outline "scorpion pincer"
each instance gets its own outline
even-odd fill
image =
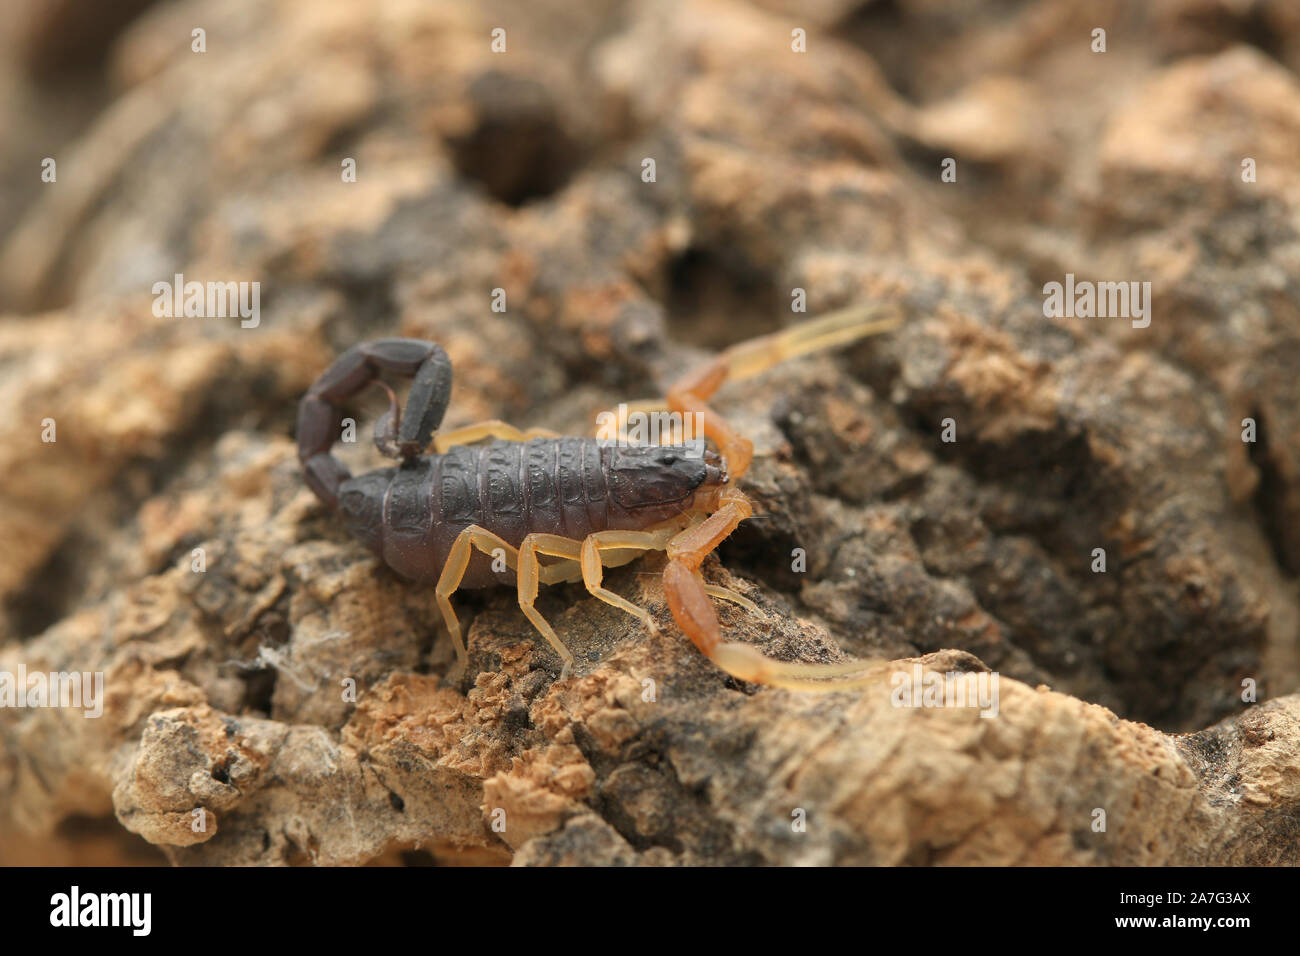
[[[338,511],[350,533],[399,574],[415,582],[431,583],[463,671],[468,655],[450,596],[458,589],[514,583],[521,610],[564,661],[563,677],[570,673],[574,657],[534,605],[540,585],[582,580],[590,594],[654,627],[650,612],[602,586],[604,568],[622,565],[649,551],[665,551],[663,586],[670,613],[685,634],[721,669],[742,680],[806,690],[840,689],[852,682],[832,679],[860,672],[866,664],[797,664],[771,659],[749,644],[723,640],[710,597],[732,601],[758,614],[758,607],[738,593],[704,582],[700,564],[754,509],[736,484],[749,467],[754,447],[705,403],[724,382],[749,378],[786,359],[896,327],[898,317],[880,318],[881,308],[852,308],[729,348],[670,388],[662,401],[637,403],[637,408],[690,414],[714,449],[694,444],[633,445],[594,438],[564,437],[542,429],[523,431],[496,420],[437,434],[451,395],[452,364],[441,346],[417,339],[387,338],[360,344],[343,353],[314,383],[300,402],[297,427],[299,456],[308,486],[330,509]],[[375,382],[388,392],[389,408],[374,425],[376,447],[398,464],[354,477],[331,452],[343,422],[344,403]],[[405,411],[381,375],[412,379]]]

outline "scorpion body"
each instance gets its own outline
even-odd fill
[[[377,470],[345,482],[339,489],[339,509],[352,534],[399,574],[418,582],[435,582],[441,574],[458,536],[471,526],[483,527],[517,549],[529,533],[542,532],[580,541],[597,532],[613,530],[641,531],[671,519],[692,508],[696,495],[719,487],[724,479],[720,468],[690,454],[686,446],[620,447],[592,438],[560,437],[451,447],[446,453],[418,457],[400,466]],[[459,588],[477,588],[514,582],[513,570],[493,571],[489,554],[473,554]]]
[[[602,586],[603,568],[627,563],[647,551],[665,551],[664,592],[673,618],[692,641],[722,669],[739,678],[791,688],[821,690],[849,686],[836,678],[863,670],[863,662],[841,665],[787,663],[768,658],[748,644],[723,641],[710,598],[723,598],[760,613],[746,597],[704,581],[699,565],[753,510],[736,483],[749,466],[753,447],[705,403],[724,382],[750,377],[785,359],[894,327],[898,320],[871,321],[880,310],[850,309],[730,348],[668,390],[666,399],[637,405],[693,416],[717,450],[690,445],[638,445],[557,435],[542,429],[520,430],[496,420],[437,434],[451,394],[452,364],[441,346],[420,340],[393,338],[364,343],[348,350],[315,381],[299,405],[298,451],[308,486],[380,560],[411,581],[435,584],[437,599],[463,669],[468,655],[450,597],[456,589],[514,583],[522,611],[562,658],[566,677],[574,656],[534,606],[539,585],[581,580],[594,596],[655,627],[651,613]],[[400,463],[355,477],[330,452],[342,426],[344,402],[376,382],[388,392],[389,408],[374,426],[376,447]],[[384,375],[412,378],[404,414]]]

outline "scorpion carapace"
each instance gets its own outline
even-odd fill
[[[769,658],[747,643],[723,641],[711,598],[730,600],[757,614],[760,610],[743,595],[704,582],[700,564],[754,509],[736,484],[749,467],[754,447],[705,403],[724,382],[749,378],[784,360],[898,326],[900,319],[877,307],[848,309],[731,347],[669,389],[664,400],[634,403],[636,411],[669,411],[697,423],[714,450],[697,443],[638,445],[592,438],[563,437],[543,429],[520,430],[500,421],[484,422],[436,435],[450,398],[452,371],[449,358],[438,344],[394,337],[353,346],[322,374],[300,402],[298,421],[299,455],[308,485],[325,504],[341,513],[350,532],[395,571],[411,580],[435,584],[436,597],[463,669],[468,657],[450,595],[458,589],[514,582],[522,611],[562,658],[567,676],[574,656],[534,606],[540,584],[582,580],[590,594],[655,627],[651,613],[602,586],[604,568],[625,564],[646,551],[666,551],[663,587],[672,617],[697,647],[726,672],[740,679],[803,690],[840,690],[864,681],[836,679],[863,672],[867,662],[831,665],[788,663]],[[330,452],[342,426],[343,403],[375,382],[388,392],[389,408],[375,425],[375,446],[400,464],[354,477]],[[404,411],[381,374],[413,379]]]

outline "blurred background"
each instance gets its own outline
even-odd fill
[[[400,334],[440,341],[457,367],[449,427],[492,417],[582,434],[599,408],[652,395],[708,351],[856,301],[897,302],[910,318],[900,332],[851,352],[849,370],[817,364],[734,397],[730,411],[774,457],[754,471],[754,495],[776,518],[741,528],[720,556],[858,656],[906,657],[956,648],[1030,687],[1043,684],[1168,732],[1195,732],[1242,711],[1244,679],[1266,700],[1300,686],[1300,318],[1296,311],[1300,191],[1300,7],[1288,0],[582,0],[190,0],[0,0],[0,634],[5,659],[78,662],[92,645],[123,677],[140,709],[88,735],[55,722],[14,731],[0,750],[0,815],[16,833],[67,832],[64,843],[10,841],[9,860],[83,859],[102,838],[107,861],[155,851],[119,838],[121,766],[151,708],[177,703],[145,676],[174,672],[219,710],[340,728],[348,715],[314,710],[264,664],[230,670],[297,633],[301,581],[270,593],[287,547],[330,535],[348,562],[360,555],[303,501],[291,441],[297,398],[335,355],[361,339]],[[1043,285],[1065,278],[1152,283],[1151,324],[1043,316]],[[260,285],[257,326],[229,317],[158,317],[152,287],[175,277]],[[202,542],[244,556],[245,570],[190,592],[160,582]],[[403,595],[415,638],[399,667],[438,653],[428,608]],[[809,540],[835,539],[803,581],[769,559]],[[39,753],[40,785],[19,769]],[[57,422],[57,444],[40,440],[45,419]],[[509,610],[506,595],[468,607]]]

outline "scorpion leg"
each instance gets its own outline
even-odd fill
[[[536,438],[555,438],[562,437],[557,433],[547,429],[535,427],[525,430],[521,430],[501,420],[488,420],[439,434],[435,439],[435,450],[439,453],[444,453],[452,446],[470,444],[489,437],[510,441],[524,442]]]
[[[679,533],[677,529],[672,528],[657,532],[635,532],[611,531],[592,533],[582,543],[581,559],[584,584],[591,595],[636,617],[651,630],[658,629],[648,611],[603,587],[603,570],[625,562],[634,556],[631,552],[660,551]],[[704,589],[710,595],[739,605],[756,614],[761,613],[758,607],[746,597],[726,588],[705,584]]]
[[[467,664],[467,652],[458,618],[450,602],[451,595],[458,589],[468,565],[472,550],[476,548],[483,553],[495,557],[497,549],[503,551],[508,568],[518,571],[519,551],[493,533],[475,524],[463,529],[455,540],[436,586],[435,595],[445,623],[450,634],[458,656],[458,670],[463,671]],[[575,580],[580,576],[580,568],[575,556],[575,560],[567,560],[539,568],[541,582],[549,584]]]
[[[699,570],[700,564],[735,527],[753,512],[750,504],[741,493],[733,489],[722,495],[722,507],[702,522],[680,532],[666,547],[669,559],[664,571],[664,585],[667,602],[676,622],[701,651],[723,670],[739,679],[791,689],[811,691],[830,691],[847,689],[869,683],[877,679],[871,662],[855,661],[844,664],[803,664],[783,662],[766,656],[751,645],[722,640],[718,619],[708,596],[725,597],[704,582]],[[850,675],[856,679],[831,680]]]
[[[468,662],[467,651],[458,619],[450,602],[450,596],[459,587],[469,563],[472,547],[491,556],[497,548],[503,549],[508,567],[516,568],[518,561],[518,551],[498,536],[476,525],[470,525],[460,532],[453,544],[436,586],[436,599],[456,650],[458,658],[457,671],[463,672]]]
[[[602,552],[663,550],[676,532],[675,528],[657,532],[611,531],[593,533],[583,540],[581,547],[581,562],[585,586],[591,595],[637,618],[650,630],[656,630],[656,625],[648,610],[644,609],[602,586],[603,578]]]
[[[519,548],[519,562],[517,571],[518,601],[521,609],[533,625],[547,640],[563,661],[561,679],[567,678],[571,672],[574,661],[573,655],[558,637],[552,627],[534,607],[539,585],[539,573],[548,569],[541,567],[538,558],[539,554],[572,560],[580,558],[580,542],[556,535],[533,532],[525,537]]]
[[[582,579],[582,571],[580,561],[576,559],[564,559],[548,565],[539,565],[539,580],[541,584],[551,585],[561,583],[572,583]]]
[[[736,592],[726,588],[705,583],[704,590],[708,595],[734,603],[757,615],[761,613],[760,609],[751,600]]]

